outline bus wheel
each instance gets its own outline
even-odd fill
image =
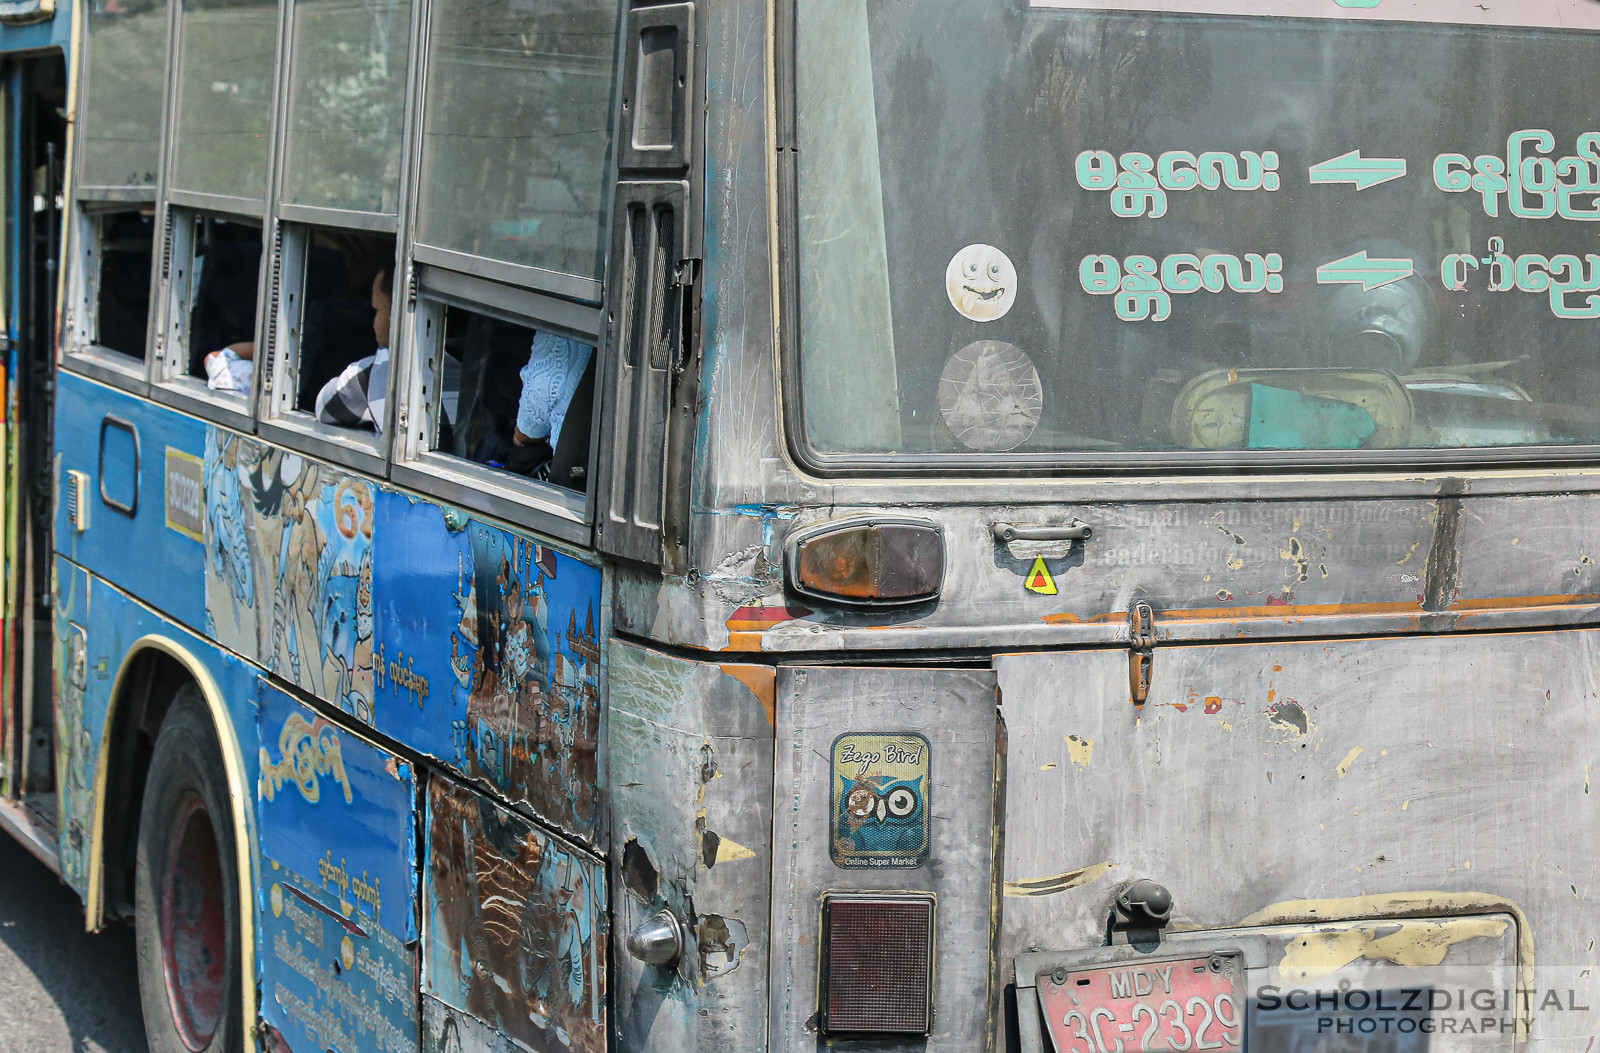
[[[195,687],[180,688],[164,719],[152,754],[141,810],[135,876],[135,901],[141,1004],[151,1053],[236,1053],[243,1047],[240,999],[239,902],[234,829],[223,760],[210,719]]]

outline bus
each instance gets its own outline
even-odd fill
[[[6,348],[0,820],[82,896],[88,929],[133,924],[148,1045],[159,1053],[802,1053],[1483,1053],[1591,1053],[1600,1030],[1600,515],[1600,118],[1600,5],[1584,0],[170,0],[0,3]]]

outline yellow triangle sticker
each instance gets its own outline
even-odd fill
[[[1042,555],[1036,557],[1034,564],[1027,577],[1025,584],[1026,589],[1032,592],[1043,595],[1058,595],[1058,588],[1046,565]]]

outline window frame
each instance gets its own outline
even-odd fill
[[[965,453],[840,453],[821,450],[811,442],[806,423],[802,379],[799,202],[798,0],[775,0],[775,40],[771,60],[775,84],[773,157],[768,168],[776,207],[774,261],[780,435],[790,463],[803,474],[820,479],[879,481],[944,478],[980,484],[989,477],[1012,479],[1203,479],[1209,476],[1255,475],[1266,480],[1281,480],[1303,473],[1318,473],[1324,477],[1414,472],[1436,475],[1482,470],[1596,467],[1600,462],[1600,443],[1567,446],[1546,444],[1496,447],[1452,447],[1385,450],[1182,450]]]
[[[413,200],[415,139],[418,133],[422,26],[429,6],[422,0],[410,0],[397,207],[394,214],[290,203],[282,200],[287,166],[292,161],[289,146],[293,86],[295,0],[279,0],[279,38],[275,64],[276,85],[268,193],[270,226],[274,234],[267,244],[258,324],[263,336],[257,348],[267,348],[264,366],[258,364],[253,412],[256,433],[267,441],[383,479],[389,476],[401,384],[400,367],[406,332],[405,275],[409,259],[410,213]],[[291,369],[298,369],[299,347],[284,293],[286,279],[301,278],[303,299],[303,256],[293,258],[312,226],[393,235],[396,242],[390,326],[390,367],[383,435],[324,423],[307,413],[278,405]]]
[[[188,353],[190,304],[189,275],[194,259],[194,227],[204,217],[260,222],[257,217],[192,208],[176,201],[164,202],[157,216],[165,226],[166,246],[163,256],[161,296],[155,342],[156,355],[152,356],[149,396],[154,400],[245,433],[255,432],[253,410],[262,381],[260,360],[266,328],[263,320],[264,284],[270,277],[268,263],[271,246],[266,240],[267,225],[262,224],[263,248],[257,278],[254,327],[257,368],[253,370],[251,390],[240,399],[209,390],[205,382],[188,374]]]
[[[153,235],[150,286],[148,291],[145,352],[141,359],[97,343],[94,338],[97,328],[103,259],[100,249],[104,216],[126,211],[128,203],[155,207],[154,194],[149,201],[74,200],[66,249],[70,261],[60,342],[60,364],[124,390],[147,395],[149,369],[152,358],[161,283],[161,227],[158,207]]]
[[[303,327],[305,247],[314,227],[352,229],[280,219],[274,224],[272,285],[267,304],[270,314],[265,320],[269,342],[258,385],[256,405],[257,432],[262,438],[375,476],[384,477],[393,431],[390,418],[383,421],[383,434],[321,422],[293,405],[297,383],[291,382],[299,363],[299,331]],[[390,316],[390,355],[393,363],[401,306],[397,281]],[[391,364],[386,417],[393,418],[394,370]],[[394,271],[397,278],[403,259],[397,237]]]
[[[525,478],[432,449],[443,391],[435,379],[442,350],[440,319],[446,306],[468,310],[532,328],[550,330],[594,345],[593,367],[599,369],[605,313],[600,307],[575,303],[540,292],[424,264],[413,264],[407,312],[410,331],[402,335],[406,353],[399,358],[399,386],[390,397],[395,407],[390,473],[392,481],[445,501],[501,518],[584,547],[591,543],[599,427],[604,399],[596,381],[584,491],[575,491],[544,481]]]
[[[159,338],[164,283],[162,246],[166,220],[163,200],[170,149],[174,39],[181,0],[167,0],[162,95],[159,105],[157,179],[155,185],[143,186],[89,184],[81,179],[86,158],[81,129],[89,130],[93,118],[85,108],[93,63],[93,48],[85,14],[83,28],[75,43],[75,68],[70,78],[74,123],[69,129],[68,208],[61,255],[67,270],[63,302],[64,313],[57,343],[57,364],[122,390],[145,396],[150,395],[152,371],[159,356]],[[97,319],[101,268],[100,247],[101,216],[129,205],[152,205],[155,215],[145,352],[141,360],[95,343],[92,337]]]
[[[629,0],[614,0],[618,8],[611,80],[611,98],[608,109],[608,138],[603,167],[605,178],[601,211],[602,220],[600,265],[601,279],[489,258],[429,244],[416,238],[418,210],[424,173],[422,156],[431,70],[427,69],[435,0],[420,0],[416,28],[408,125],[410,177],[408,183],[406,226],[411,258],[418,263],[467,275],[479,275],[498,283],[522,288],[599,307],[603,303],[614,209],[621,121],[619,110],[621,83],[626,74]]]

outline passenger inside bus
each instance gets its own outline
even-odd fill
[[[377,289],[391,284],[396,242],[393,236],[319,227],[307,231],[297,372],[296,409],[310,413],[317,413],[317,401],[328,383],[355,364],[374,357],[388,342],[389,294],[383,293],[381,307]]]
[[[479,463],[582,492],[587,461],[596,357],[592,345],[544,329],[538,330],[489,315],[452,307],[445,310],[440,423],[435,449]]]
[[[372,337],[377,346],[374,351],[351,362],[337,375],[329,379],[320,387],[314,401],[314,414],[322,422],[350,428],[370,426],[381,436],[384,427],[389,359],[389,342],[392,301],[393,267],[388,266],[379,270],[372,280],[370,297]]]
[[[205,380],[212,389],[242,394],[249,393],[253,365],[256,297],[262,247],[260,226],[256,222],[200,215],[195,221],[192,279],[193,296],[189,322],[190,375]]]

